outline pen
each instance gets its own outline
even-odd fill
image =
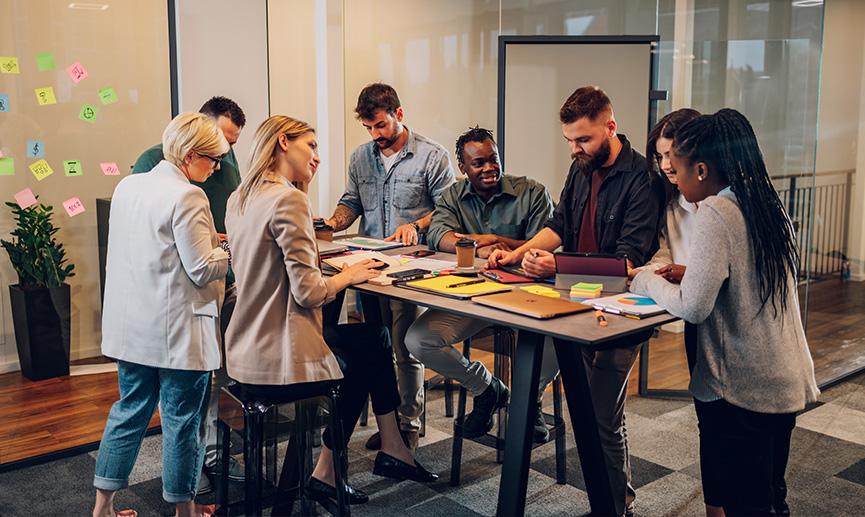
[[[605,327],[609,324],[608,323],[604,316],[602,311],[598,310],[595,311],[595,316],[598,322],[601,327]]]
[[[461,282],[447,286],[447,288],[454,288],[472,285],[482,283],[486,282],[485,281],[484,279],[477,279],[468,281],[464,282]]]

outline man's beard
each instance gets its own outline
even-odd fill
[[[610,158],[611,148],[609,140],[605,139],[602,143],[600,149],[593,155],[579,154],[581,155],[573,154],[571,156],[574,161],[577,172],[588,174],[600,168]]]
[[[389,148],[395,144],[401,133],[396,133],[391,139],[381,138],[375,140],[375,142],[379,147],[379,149],[385,149]]]

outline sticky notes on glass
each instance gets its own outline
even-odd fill
[[[70,217],[74,217],[86,211],[80,199],[76,196],[68,199],[62,203],[67,213]]]
[[[67,67],[66,71],[74,83],[78,83],[89,76],[86,70],[80,62],[77,62]]]
[[[41,105],[49,105],[57,103],[53,87],[44,87],[42,88],[36,88],[34,91],[36,95],[38,104]]]
[[[46,160],[41,159],[29,165],[29,168],[38,181],[41,181],[52,174],[54,172]]]
[[[17,57],[7,56],[0,56],[0,73],[7,74],[20,74],[19,64]]]
[[[119,168],[115,162],[103,162],[105,163],[100,163],[100,167],[104,174],[105,175],[110,176],[119,175]]]
[[[10,110],[10,102],[8,94],[2,93],[0,93],[0,112],[9,112]]]
[[[97,107],[89,104],[83,104],[79,113],[79,118],[87,122],[94,122],[96,118],[98,110]]]
[[[14,159],[11,157],[0,157],[0,176],[9,176],[14,175]]]
[[[65,160],[63,163],[64,168],[65,176],[83,176],[83,171],[79,160]]]
[[[25,189],[16,193],[14,197],[18,205],[23,209],[25,209],[36,204],[37,200],[30,188]]]
[[[28,140],[26,146],[26,156],[30,158],[45,158],[45,145],[43,141],[35,140]]]
[[[54,57],[52,53],[38,53],[36,56],[37,66],[39,71],[53,71],[56,67]]]
[[[103,88],[98,91],[99,98],[104,105],[115,103],[119,100],[117,95],[114,89],[110,87],[106,88]]]

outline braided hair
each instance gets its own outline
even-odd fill
[[[769,176],[752,126],[742,114],[732,109],[723,109],[712,115],[704,115],[690,121],[676,132],[673,144],[673,153],[691,163],[704,162],[729,185],[736,197],[745,221],[748,235],[754,251],[762,311],[770,299],[776,317],[778,313],[778,298],[782,311],[787,309],[787,300],[790,288],[788,277],[798,278],[799,253],[792,225]]]
[[[653,172],[655,176],[660,178],[660,184],[663,188],[664,194],[664,202],[662,206],[666,206],[676,200],[678,194],[678,190],[676,186],[670,182],[666,175],[660,169],[660,155],[657,154],[656,147],[657,141],[661,138],[672,140],[675,136],[677,130],[691,120],[695,119],[701,115],[699,111],[689,108],[683,108],[669,113],[662,118],[653,128],[648,135],[647,142],[646,153],[650,158],[649,163],[651,172]]]
[[[463,153],[465,144],[469,142],[475,142],[482,143],[485,141],[490,140],[495,145],[496,143],[493,134],[489,129],[482,128],[477,125],[460,135],[456,142],[456,157],[460,166],[464,165],[463,160]]]

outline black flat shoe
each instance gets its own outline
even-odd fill
[[[379,452],[376,457],[373,472],[376,475],[390,478],[398,480],[410,480],[423,483],[435,482],[439,476],[428,471],[415,460],[415,465],[413,466],[383,452]]]
[[[336,488],[329,485],[315,478],[310,477],[305,489],[307,496],[319,503],[324,504],[327,502],[336,503]],[[370,497],[361,490],[346,484],[346,491],[349,497],[349,504],[354,505],[367,503]]]

